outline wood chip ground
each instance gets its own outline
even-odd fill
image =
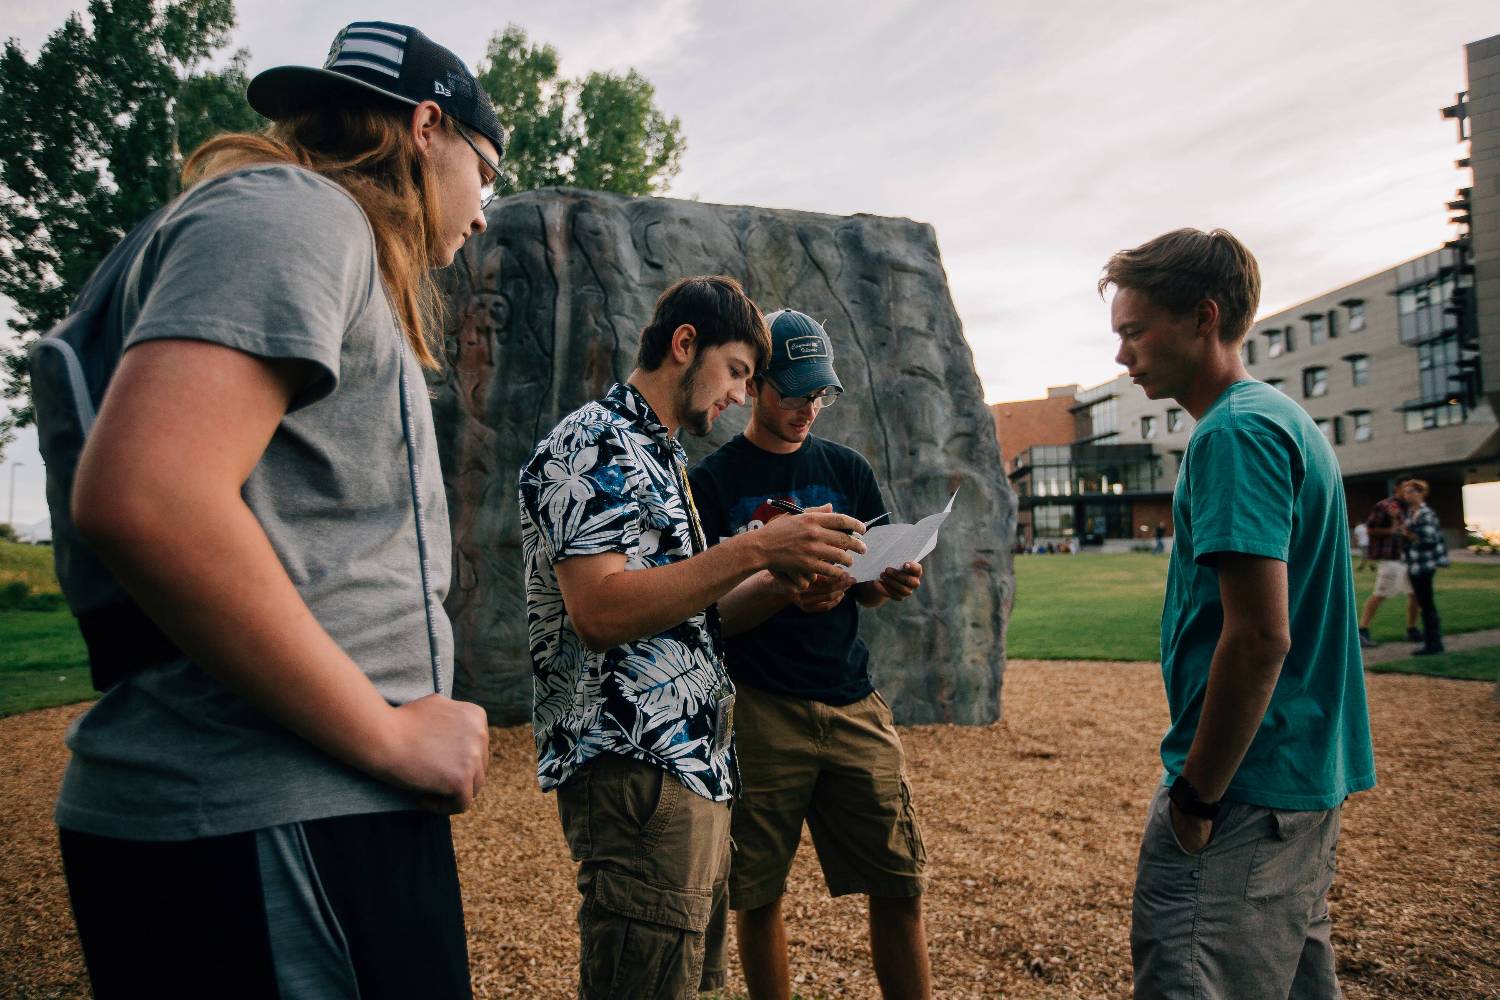
[[[1129,996],[1129,900],[1138,835],[1158,771],[1156,745],[1167,717],[1158,673],[1153,664],[1015,663],[1006,673],[1004,723],[984,728],[928,726],[903,731],[933,876],[926,910],[939,997],[1089,998]],[[1331,900],[1340,973],[1348,998],[1500,998],[1500,709],[1489,684],[1372,674],[1369,683],[1380,785],[1346,806],[1338,876]],[[571,998],[574,987],[576,893],[552,798],[537,792],[529,729],[494,729],[489,783],[477,808],[454,824],[466,902],[476,996]],[[68,909],[50,810],[65,757],[62,734],[82,705],[0,719],[0,997],[86,997],[86,983]],[[862,900],[826,898],[810,844],[804,839],[787,901],[795,987],[801,997],[877,997],[866,949]],[[731,994],[743,988],[737,966],[731,968]]]

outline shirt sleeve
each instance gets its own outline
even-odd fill
[[[571,557],[617,552],[632,556],[640,540],[642,509],[627,473],[627,455],[610,427],[584,429],[557,430],[545,440],[522,471],[520,493],[522,507],[537,529],[539,543],[549,561],[555,563]]]
[[[1192,540],[1196,561],[1211,564],[1220,553],[1236,553],[1288,561],[1295,498],[1294,457],[1287,441],[1266,432],[1230,428],[1214,432],[1193,443],[1188,465]]]
[[[136,288],[137,300],[124,348],[150,340],[181,339],[218,343],[260,358],[309,362],[309,378],[292,402],[294,409],[326,396],[337,387],[343,336],[365,309],[380,298],[373,238],[359,205],[330,182],[293,167],[274,167],[224,176],[188,193],[182,205],[169,215],[143,251]]]

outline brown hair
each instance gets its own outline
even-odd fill
[[[439,225],[435,186],[429,179],[429,164],[413,144],[407,118],[399,108],[371,105],[332,105],[313,109],[272,123],[262,133],[228,133],[208,140],[187,159],[182,174],[184,187],[237,168],[265,162],[296,164],[328,178],[348,191],[364,212],[372,230],[382,282],[411,349],[426,368],[439,366],[434,353],[443,304],[431,265],[438,251]],[[452,124],[445,115],[441,124],[451,130]]]
[[[1215,229],[1209,232],[1186,228],[1164,234],[1138,247],[1117,252],[1107,261],[1097,287],[1102,298],[1109,285],[1141,291],[1154,305],[1180,315],[1192,312],[1204,299],[1212,299],[1220,308],[1220,339],[1231,344],[1247,335],[1260,300],[1261,279],[1256,259],[1244,245],[1225,229]]]
[[[1401,485],[1402,488],[1412,488],[1421,493],[1424,497],[1429,494],[1429,484],[1424,480],[1412,477],[1405,480]]]
[[[696,344],[701,350],[732,342],[750,343],[756,350],[756,371],[764,369],[771,357],[771,339],[761,311],[746,294],[738,281],[729,275],[684,277],[664,291],[656,302],[652,318],[642,332],[637,359],[637,366],[645,371],[654,371],[662,364],[668,353],[673,333],[684,324],[693,326],[697,332]]]

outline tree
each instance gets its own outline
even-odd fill
[[[134,224],[176,194],[183,155],[217,131],[255,127],[260,120],[244,101],[246,52],[238,51],[222,71],[203,68],[206,61],[225,46],[235,22],[233,0],[90,0],[88,27],[76,13],[48,38],[34,63],[11,39],[0,58],[0,220],[0,293],[11,299],[19,316],[8,323],[20,341],[0,354],[0,398],[15,405],[0,421],[0,453],[15,429],[32,421],[24,350],[29,341],[60,319],[100,260]]]
[[[660,194],[677,173],[685,146],[678,117],[667,118],[656,106],[654,87],[634,69],[623,75],[595,71],[580,81],[559,78],[558,52],[550,45],[532,45],[521,27],[512,24],[491,39],[478,75],[509,135],[497,192],[504,194],[562,183],[631,195]]]

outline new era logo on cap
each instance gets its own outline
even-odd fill
[[[348,26],[335,38],[324,66],[325,69],[359,66],[399,78],[408,36],[385,26],[366,22],[356,22]]]

